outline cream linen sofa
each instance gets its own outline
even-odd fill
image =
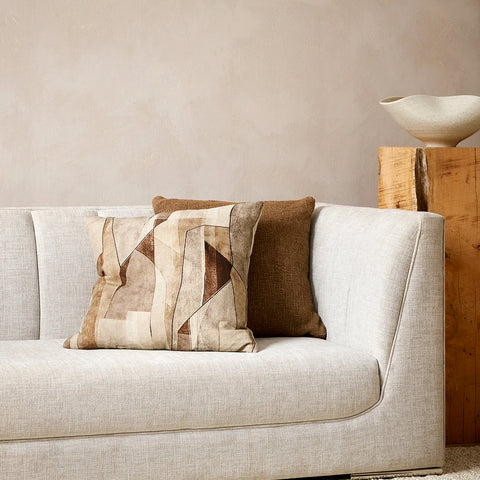
[[[269,479],[386,472],[440,472],[444,461],[444,383],[443,370],[444,306],[443,217],[431,214],[318,204],[312,219],[311,244],[311,278],[315,301],[329,334],[327,341],[314,338],[258,338],[259,353],[231,353],[112,350],[70,350],[62,348],[63,339],[78,330],[97,274],[84,223],[83,215],[121,216],[150,215],[149,207],[33,209],[22,208],[0,209],[0,480],[21,479],[131,479]]]

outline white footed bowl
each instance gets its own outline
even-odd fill
[[[459,142],[472,135],[480,129],[480,96],[471,95],[445,96],[414,95],[406,97],[389,97],[379,102],[397,123],[410,134],[424,143],[429,147],[455,147]]]

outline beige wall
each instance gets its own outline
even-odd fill
[[[374,206],[377,200],[377,145],[418,145],[376,103],[385,96],[424,93],[440,95],[467,93],[480,95],[480,0],[239,0],[0,0],[0,205],[146,204],[153,195],[235,199],[287,199],[311,194],[323,201]],[[463,144],[480,146],[480,133]]]

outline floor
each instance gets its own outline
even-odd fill
[[[446,452],[446,463],[444,469],[443,475],[435,475],[407,477],[410,480],[480,480],[480,445],[460,447],[447,447]],[[332,476],[330,477],[316,477],[320,480],[348,480],[349,476]],[[405,476],[401,477],[380,477],[376,476],[371,478],[379,479],[380,478],[388,478],[391,480],[406,480]]]
[[[432,475],[421,477],[410,477],[410,480],[480,480],[480,445],[475,446],[459,447],[448,447],[446,450],[446,462],[443,475]]]

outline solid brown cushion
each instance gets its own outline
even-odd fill
[[[309,241],[311,217],[315,204],[314,198],[307,197],[297,201],[266,201],[256,232],[248,279],[248,326],[256,336],[296,336],[309,335],[322,338],[326,338],[326,328],[315,311],[309,279]],[[167,213],[178,210],[190,210],[210,208],[227,205],[233,203],[210,200],[168,199],[157,195],[152,202],[155,213]]]

